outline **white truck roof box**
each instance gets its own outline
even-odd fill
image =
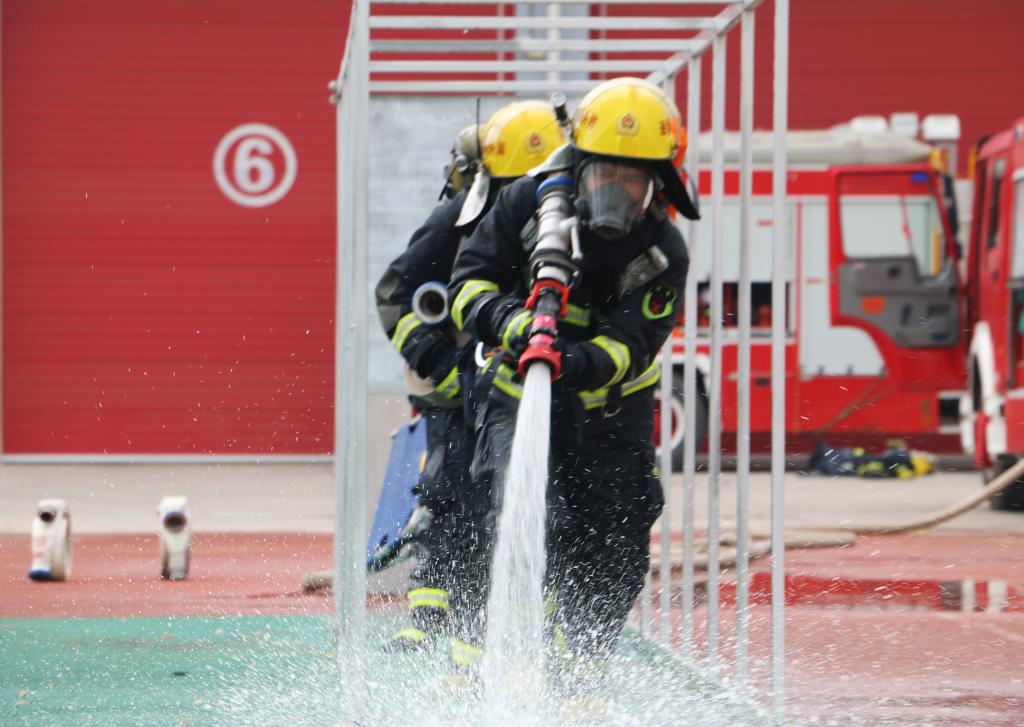
[[[786,138],[788,165],[879,164],[907,163],[927,161],[934,149],[929,145],[891,131],[864,132],[841,126],[825,130],[799,130],[789,131]],[[754,164],[771,164],[773,149],[772,131],[755,131],[752,135]],[[726,131],[725,136],[725,164],[734,165],[739,164],[740,132]],[[699,143],[701,164],[711,164],[712,137],[710,131],[701,132]]]

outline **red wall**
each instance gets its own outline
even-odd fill
[[[283,3],[272,0],[186,0],[169,4],[130,0],[4,0],[2,22],[4,452],[9,453],[325,453],[331,446],[334,207],[334,113],[327,101],[326,82],[337,73],[349,14],[347,3],[328,0]],[[275,205],[251,209],[230,201],[215,184],[211,166],[217,143],[232,127],[258,121],[280,129],[294,147],[298,168],[293,188]],[[281,175],[284,161],[277,151],[267,159]]]
[[[922,117],[932,113],[954,113],[960,116],[963,136],[958,157],[963,172],[968,150],[981,136],[1005,128],[1022,113],[1024,81],[1024,3],[1013,0],[859,0],[855,4],[833,0],[791,0],[789,125],[793,128],[824,128],[859,115],[914,111]],[[772,117],[772,57],[774,1],[769,0],[758,10],[755,48],[758,66],[755,89],[755,124],[770,129]],[[728,38],[727,76],[735,94],[727,101],[727,127],[738,128],[739,32]],[[710,56],[704,61],[704,125],[710,124]]]
[[[333,108],[326,102],[326,82],[338,70],[350,4],[333,0],[184,0],[172,4],[130,0],[2,0],[3,270],[3,448],[6,453],[328,453],[331,445],[334,206]],[[792,0],[791,127],[824,127],[860,114],[902,111],[959,113],[966,142],[1018,118],[1024,66],[1024,3],[1011,0],[862,0],[852,3],[824,0]],[[264,207],[241,207],[222,194],[212,175],[213,152],[226,132],[249,121],[270,124],[291,140],[299,164],[294,186],[278,203]],[[771,5],[759,10],[756,118],[760,128],[771,124]],[[737,126],[738,33],[729,38],[729,126]],[[704,125],[710,118],[710,57],[705,64]],[[279,176],[285,160],[277,151],[267,159]],[[650,12],[693,12],[695,8],[651,7]],[[608,12],[639,13],[640,5]]]

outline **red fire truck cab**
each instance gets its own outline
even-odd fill
[[[976,149],[974,198],[968,257],[967,311],[971,334],[967,360],[967,386],[961,402],[961,433],[964,450],[973,454],[977,465],[990,477],[1012,465],[1024,452],[1024,121],[1023,117],[1008,129],[983,139]],[[1024,481],[1017,481],[993,500],[993,506],[1003,509],[1024,509]]]
[[[964,321],[952,185],[937,167],[936,147],[890,130],[864,130],[850,125],[823,131],[791,131],[788,137],[789,172],[787,186],[791,266],[787,278],[786,405],[787,449],[808,452],[817,441],[879,449],[889,438],[900,437],[911,445],[934,450],[957,450],[959,392],[963,389]],[[754,452],[768,448],[770,432],[770,346],[772,215],[769,135],[755,133],[753,190],[751,443]],[[723,447],[732,449],[736,433],[737,328],[739,221],[738,172],[726,170],[725,239],[722,248],[724,279],[723,399],[722,404]],[[697,276],[699,296],[698,388],[705,393],[710,372],[708,337],[712,223],[706,214],[698,229],[691,274]],[[681,414],[683,339],[680,326],[674,347],[676,410],[673,421]],[[698,397],[698,439],[706,431],[707,400]],[[727,137],[727,165],[738,160],[738,138]],[[710,193],[710,174],[699,179],[705,203]]]

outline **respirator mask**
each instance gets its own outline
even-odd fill
[[[639,165],[605,160],[595,160],[583,165],[578,174],[576,207],[582,226],[600,238],[611,240],[623,237],[629,233],[633,225],[647,209],[653,198],[655,187],[654,178],[648,170]]]

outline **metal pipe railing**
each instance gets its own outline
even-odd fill
[[[749,532],[750,410],[751,359],[751,268],[750,264],[752,225],[752,148],[754,61],[754,10],[748,10],[743,13],[741,24],[740,126],[741,132],[739,273],[738,314],[737,419],[736,586],[735,612],[736,632],[735,672],[738,684],[745,687],[748,668]]]
[[[337,113],[339,133],[343,135],[337,149],[338,243],[336,266],[338,287],[348,295],[337,294],[335,324],[335,460],[334,467],[336,488],[334,588],[338,643],[345,646],[337,650],[344,701],[351,714],[359,713],[364,696],[366,567],[362,544],[366,530],[366,435],[368,419],[367,376],[353,376],[350,372],[367,371],[368,329],[368,259],[367,254],[368,206],[367,184],[350,184],[352,179],[367,179],[369,170],[368,149],[364,141],[369,135],[368,1],[354,0],[350,28],[350,49],[336,85],[339,98]],[[360,538],[344,537],[348,533],[360,533]]]
[[[722,333],[724,312],[722,259],[725,234],[724,219],[724,141],[726,78],[726,38],[718,35],[713,42],[712,69],[712,149],[711,182],[712,204],[711,216],[712,236],[710,296],[710,354],[707,500],[708,504],[707,551],[708,555],[707,576],[707,660],[714,665],[718,662],[719,620],[720,595],[719,590],[720,568],[719,561],[722,397]]]
[[[683,655],[689,657],[693,655],[695,593],[694,584],[694,545],[696,446],[697,377],[701,375],[696,366],[697,326],[697,275],[691,272],[686,279],[684,294],[684,396],[685,410],[683,488],[683,546],[681,648]],[[699,173],[699,146],[701,119],[701,58],[697,56],[688,62],[687,121],[689,143],[686,158],[687,177],[696,184]],[[698,240],[699,224],[691,220],[688,229],[691,271],[696,269],[699,249]]]
[[[773,84],[773,139],[774,145],[772,179],[773,210],[772,301],[772,366],[771,371],[772,411],[771,514],[772,600],[771,613],[772,711],[774,725],[783,725],[785,721],[785,596],[784,592],[785,574],[784,512],[785,494],[785,352],[788,298],[786,293],[787,263],[789,239],[786,215],[786,135],[788,128],[788,70],[789,0],[775,0]]]
[[[724,291],[723,297],[726,36],[736,25],[741,25],[740,126],[740,255],[738,373],[736,631],[735,670],[740,683],[746,683],[749,662],[749,601],[750,325],[751,325],[752,133],[753,124],[754,12],[763,0],[651,0],[648,4],[721,6],[718,15],[691,18],[615,17],[604,12],[604,6],[631,4],[631,0],[611,0],[592,16],[562,14],[557,5],[590,4],[587,0],[496,2],[497,14],[468,16],[371,16],[369,2],[355,0],[346,56],[336,86],[339,144],[338,144],[338,295],[336,314],[335,477],[337,486],[335,595],[339,637],[349,644],[360,644],[365,629],[365,571],[361,537],[346,537],[347,533],[365,533],[367,386],[365,378],[350,373],[367,370],[368,289],[368,190],[366,184],[349,184],[352,179],[368,180],[370,94],[585,92],[595,80],[564,80],[559,73],[646,73],[672,94],[678,73],[687,70],[687,127],[690,139],[685,164],[690,180],[698,181],[703,54],[712,50],[711,308],[708,391],[708,528],[707,661],[717,666],[719,661],[721,572],[719,566]],[[775,0],[773,214],[774,248],[772,257],[772,710],[778,725],[784,718],[784,630],[782,508],[784,503],[785,344],[789,247],[785,204],[789,0]],[[694,509],[695,509],[698,310],[695,272],[689,275],[685,286],[682,599],[679,644],[683,656],[693,657],[695,630]],[[662,351],[662,425],[660,460],[666,501],[660,530],[660,577],[657,593],[658,641],[672,645],[674,639],[671,540],[676,496],[671,485],[673,347],[670,340]],[[608,32],[620,30],[699,31],[686,38],[607,39]],[[362,648],[345,649],[341,659],[348,684],[360,684],[363,666]],[[429,30],[496,30],[495,40],[431,39]],[[560,53],[674,54],[662,60],[632,57],[624,60],[563,58]],[[640,603],[641,628],[652,636],[655,598],[649,579]],[[376,5],[479,5],[479,0],[374,0]],[[423,36],[404,41],[369,37],[371,30],[426,30]],[[688,224],[691,271],[698,270],[698,223]],[[545,5],[548,16],[505,14],[506,6]],[[438,53],[449,57],[418,61],[381,58],[381,54]],[[423,81],[389,80],[389,74],[448,74]],[[499,80],[462,80],[450,76],[462,73],[495,74]],[[494,53],[490,60],[461,60],[462,53]],[[516,37],[518,31],[547,31],[547,38]],[[594,38],[567,38],[562,31],[593,32]]]

